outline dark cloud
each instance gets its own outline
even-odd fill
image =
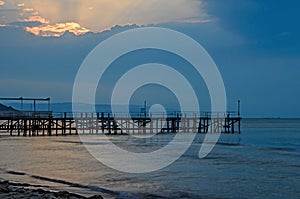
[[[218,23],[224,28],[237,33],[245,38],[254,45],[252,47],[259,51],[267,48],[274,53],[280,54],[283,53],[290,53],[299,54],[300,43],[298,37],[300,33],[300,28],[297,24],[300,17],[300,1],[286,1],[280,0],[276,1],[266,0],[228,0],[224,1],[216,0],[206,0],[206,9],[208,13],[216,18]]]
[[[243,28],[231,28],[224,25],[220,26],[219,21],[208,23],[175,23],[163,24],[162,26],[180,31],[190,36],[205,47],[217,64],[222,74],[227,91],[229,108],[235,108],[236,99],[240,98],[243,103],[243,115],[248,116],[295,116],[300,112],[300,108],[298,105],[300,94],[296,92],[300,88],[300,84],[298,79],[300,58],[293,53],[274,54],[274,48],[270,45],[263,45],[258,43],[248,42],[255,40],[255,33],[243,33]],[[27,32],[20,26],[0,27],[0,40],[1,46],[0,55],[1,85],[8,84],[1,87],[1,95],[8,96],[19,96],[26,93],[38,96],[49,96],[58,101],[71,101],[72,85],[77,72],[82,62],[91,50],[100,42],[114,34],[126,30],[137,27],[138,26],[117,26],[108,31],[100,33],[88,33],[80,36],[76,36],[67,32],[59,38],[48,37],[50,38],[37,37]],[[289,39],[291,33],[286,32],[274,35],[273,40]],[[145,56],[139,56],[142,62]],[[299,49],[296,45],[293,50]]]

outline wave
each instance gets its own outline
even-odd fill
[[[121,195],[122,197],[123,198],[130,199],[134,199],[137,197],[132,196],[130,193],[114,191],[109,189],[94,186],[90,186],[77,183],[71,182],[64,180],[52,178],[36,175],[32,175],[27,173],[16,171],[6,171],[6,173],[14,175],[21,175],[25,176],[25,175],[38,180],[50,182],[60,184],[67,185],[74,188],[79,188],[88,190],[105,194],[107,194],[113,197],[120,198]],[[22,185],[40,187],[44,187],[46,186],[38,185],[32,185],[20,183],[18,184]],[[50,187],[49,187],[50,189],[52,188]]]

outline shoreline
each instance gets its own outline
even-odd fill
[[[66,199],[102,199],[104,198],[100,195],[95,195],[90,197],[86,197],[81,195],[65,191],[47,191],[41,188],[44,186],[26,184],[28,183],[18,183],[5,180],[1,179],[3,180],[0,180],[0,198],[2,199],[19,198],[37,198]]]

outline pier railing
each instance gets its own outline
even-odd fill
[[[195,112],[191,111],[181,112],[173,111],[168,113],[158,112],[143,113],[137,112],[128,113],[120,112],[115,113],[103,112],[99,112],[95,113],[89,112],[53,112],[52,115],[53,118],[64,118],[62,117],[69,118],[84,118],[82,117],[90,118],[88,117],[95,118],[107,117],[118,118],[142,118],[146,117],[155,118],[160,118],[181,117],[192,118],[196,117],[217,118],[229,118],[240,117],[237,112],[231,111],[225,112],[227,113],[221,112]]]
[[[52,116],[52,112],[50,111],[3,111],[1,112],[0,113],[0,119],[3,118],[21,119],[24,118],[49,118],[47,117]]]

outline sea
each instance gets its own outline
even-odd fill
[[[188,150],[177,160],[169,166],[153,172],[136,174],[118,171],[108,167],[94,158],[87,150],[78,136],[38,137],[18,137],[0,136],[0,178],[16,182],[25,183],[39,186],[34,188],[41,188],[55,191],[64,190],[87,196],[98,194],[106,198],[234,198],[300,198],[300,119],[242,119],[241,134],[223,134],[209,155],[202,159],[197,156],[202,143],[202,138],[197,136]],[[163,146],[166,140],[175,138],[173,134],[163,134],[157,139],[143,142],[143,147],[151,151]],[[124,143],[125,149],[137,144],[136,140],[131,140],[128,135],[111,137],[115,142]],[[98,140],[104,139],[103,135],[96,135]],[[114,161],[120,161],[117,157]]]

